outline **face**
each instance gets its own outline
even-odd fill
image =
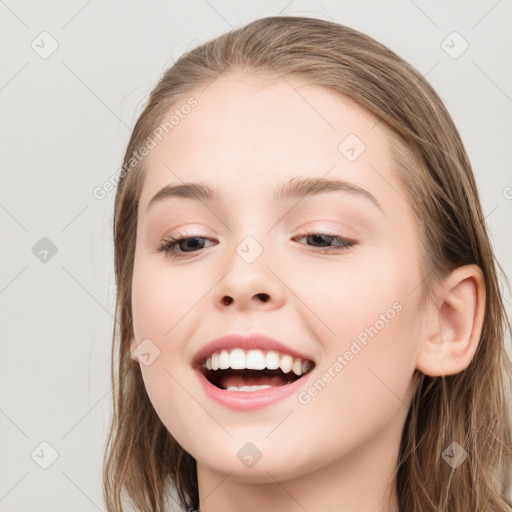
[[[385,128],[353,103],[320,87],[293,81],[271,81],[239,73],[222,76],[203,90],[190,92],[198,102],[150,153],[139,204],[132,300],[134,332],[142,374],[149,398],[162,421],[181,446],[199,462],[197,466],[241,480],[263,482],[296,477],[381,444],[383,453],[398,442],[413,388],[413,376],[422,333],[421,320],[418,228],[404,191],[394,174],[390,137]],[[228,334],[250,335],[258,332],[283,344],[283,353],[302,354],[315,366],[290,385],[294,392],[278,394],[279,399],[258,405],[249,395],[267,391],[237,391],[217,390],[217,394],[242,396],[236,404],[218,400],[205,390],[204,379],[193,364],[197,353],[211,341]],[[220,196],[212,199],[168,195],[148,203],[162,188],[185,183],[204,183]],[[166,252],[158,249],[171,237],[186,239]],[[347,187],[312,185],[314,180],[347,182]],[[277,193],[284,188],[302,195]]]

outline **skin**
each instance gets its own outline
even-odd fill
[[[480,268],[472,266],[458,268],[439,285],[437,297],[426,309],[420,306],[419,240],[417,223],[394,172],[390,135],[382,125],[353,103],[324,89],[295,81],[272,80],[239,72],[223,75],[203,90],[190,92],[199,103],[147,156],[147,172],[140,198],[132,295],[134,334],[133,350],[148,337],[161,353],[150,365],[140,364],[148,395],[163,423],[184,449],[196,459],[201,511],[281,511],[394,512],[398,510],[392,475],[395,468],[401,434],[415,386],[415,369],[431,376],[459,373],[470,363],[479,342],[483,317],[484,293]],[[237,412],[211,401],[199,386],[190,364],[196,352],[208,342],[227,333],[261,332],[309,355],[316,363],[312,383],[324,374],[365,328],[373,325],[396,302],[402,308],[308,404],[299,403],[296,394],[257,411]],[[371,192],[382,206],[383,213],[368,200],[342,191],[277,202],[272,199],[273,190],[296,177],[342,178]],[[223,191],[227,200],[209,203],[185,198],[173,198],[156,203],[147,211],[148,202],[163,186],[184,181],[202,181]],[[156,250],[163,237],[184,232],[189,236],[201,236],[204,246],[189,244],[196,252],[182,252],[183,258],[173,259]],[[357,245],[331,253],[322,252],[322,241],[299,236],[308,232],[333,234],[357,240]],[[366,150],[352,163],[337,149],[340,142],[352,132],[366,144]],[[260,257],[248,265],[235,251],[245,236],[253,236],[264,250]],[[248,441],[257,446],[263,456],[253,467],[245,467],[236,454]],[[391,502],[385,505],[387,489],[391,489]]]

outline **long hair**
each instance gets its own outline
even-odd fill
[[[126,151],[116,193],[113,226],[117,295],[112,350],[113,416],[103,463],[104,493],[108,512],[123,512],[124,495],[142,512],[163,512],[172,492],[182,508],[199,508],[196,460],[179,445],[158,417],[146,393],[139,365],[129,358],[132,328],[131,294],[138,205],[145,169],[140,150],[173,108],[199,87],[204,88],[222,74],[241,71],[271,78],[298,78],[349,98],[385,126],[390,137],[397,142],[393,146],[396,171],[418,223],[422,252],[420,264],[424,301],[431,297],[435,286],[450,271],[462,265],[475,264],[482,269],[485,288],[485,317],[478,348],[469,366],[456,375],[433,377],[420,374],[404,427],[395,476],[400,512],[455,512],[478,511],[511,512],[512,429],[506,394],[512,372],[512,365],[505,348],[505,338],[511,327],[501,295],[498,270],[509,283],[492,249],[473,172],[460,135],[440,97],[418,71],[385,46],[358,31],[336,23],[315,18],[282,16],[259,19],[207,42],[181,56],[159,80],[133,130]],[[455,441],[469,454],[467,460],[455,469],[446,463],[441,453]]]

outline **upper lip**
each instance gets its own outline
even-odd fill
[[[289,347],[283,343],[259,333],[252,333],[248,334],[228,334],[209,342],[200,349],[193,358],[193,366],[197,367],[201,367],[206,360],[215,352],[224,349],[241,348],[247,350],[254,349],[267,350],[271,350],[286,354],[306,360],[314,361],[311,357],[294,349]]]

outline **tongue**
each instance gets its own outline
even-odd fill
[[[228,389],[231,386],[235,386],[239,387],[244,386],[281,386],[289,381],[288,380],[278,375],[274,377],[244,377],[240,375],[227,375],[221,379],[219,383],[224,389]]]
[[[249,376],[237,374],[228,374],[219,378],[218,385],[225,389],[231,386],[241,387],[242,386],[269,385],[273,387],[286,384],[290,381],[282,375],[267,376],[263,375],[259,376]]]

